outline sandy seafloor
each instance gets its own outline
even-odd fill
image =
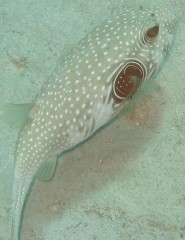
[[[101,240],[105,239],[116,240],[180,240],[185,239],[185,76],[185,5],[184,0],[174,0],[173,4],[178,16],[178,26],[175,43],[170,55],[162,69],[155,79],[160,87],[160,90],[151,95],[145,95],[133,110],[122,115],[110,125],[105,128],[84,144],[63,156],[63,161],[59,162],[56,173],[52,181],[47,183],[37,182],[34,185],[26,206],[23,222],[22,240]],[[71,45],[75,44],[116,8],[120,8],[125,4],[120,0],[109,1],[105,0],[95,0],[91,1],[81,0],[42,0],[38,1],[34,0],[0,0],[0,103],[12,102],[16,103],[31,102],[56,64],[58,56]],[[0,129],[0,240],[9,240],[9,228],[13,167],[13,156],[18,130],[1,122]],[[126,4],[140,6],[150,5],[150,1],[135,1],[131,0]],[[160,1],[156,0],[156,7]],[[163,1],[164,5],[168,1]]]

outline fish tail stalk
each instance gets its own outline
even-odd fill
[[[23,210],[23,209],[28,192],[30,188],[32,182],[32,178],[31,177],[26,179],[21,179],[21,181],[18,179],[14,179],[13,196],[12,195],[13,201],[11,216],[11,227],[10,225],[11,231],[11,240],[18,240],[20,239],[21,221]]]

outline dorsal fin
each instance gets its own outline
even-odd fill
[[[11,126],[20,127],[22,127],[26,120],[28,119],[30,110],[33,108],[34,104],[35,103],[18,104],[14,104],[8,103],[4,105],[0,112],[0,120],[5,122],[6,123]]]

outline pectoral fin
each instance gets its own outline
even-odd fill
[[[46,163],[44,163],[38,171],[36,175],[36,178],[41,181],[50,181],[54,175],[55,169],[56,169],[57,161],[57,157],[55,156],[51,156]]]

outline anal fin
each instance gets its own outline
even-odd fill
[[[52,156],[48,159],[46,163],[44,163],[38,171],[36,175],[36,178],[41,181],[50,181],[54,175],[57,163],[57,156],[53,155],[55,156]]]

